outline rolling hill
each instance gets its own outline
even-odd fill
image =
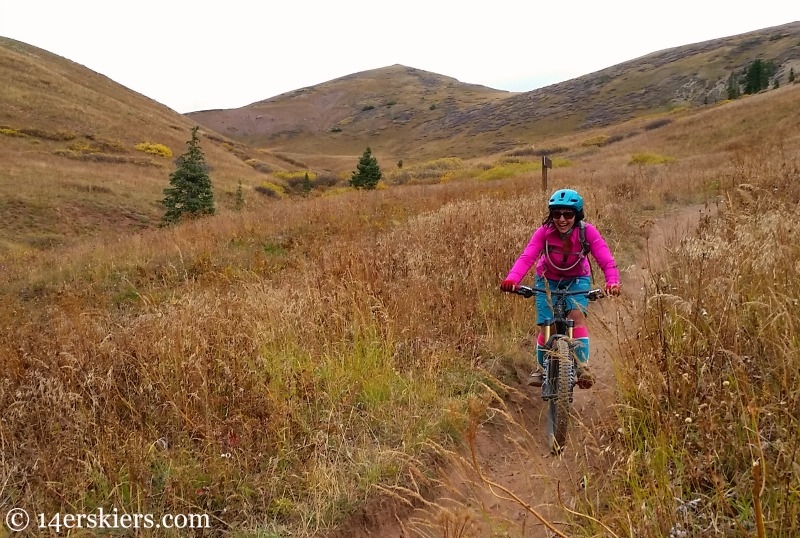
[[[791,70],[800,71],[800,21],[785,25],[660,51],[561,83],[523,93],[510,93],[462,83],[447,77],[399,65],[358,73],[284,94],[237,109],[192,112],[189,117],[215,131],[253,145],[307,154],[358,154],[367,142],[377,151],[399,157],[415,155],[427,157],[454,156],[465,158],[495,153],[556,135],[610,125],[634,118],[666,112],[679,107],[697,107],[725,100],[729,76],[741,72],[756,59],[771,60],[777,68],[775,78],[785,83]]]
[[[163,146],[178,154],[196,122],[63,58],[17,42],[0,40],[0,313],[0,500],[0,504],[38,514],[184,514],[205,517],[202,535],[300,537],[444,535],[539,535],[546,517],[571,536],[662,536],[705,531],[734,536],[797,536],[799,357],[797,338],[800,256],[791,215],[800,201],[800,134],[796,126],[800,84],[786,84],[735,100],[647,113],[649,98],[671,101],[668,76],[634,107],[635,92],[585,91],[562,103],[564,114],[602,96],[607,108],[591,108],[594,120],[561,117],[513,125],[507,110],[548,91],[509,95],[396,65],[384,71],[405,77],[404,93],[427,79],[434,88],[381,155],[404,158],[407,166],[386,166],[390,187],[369,192],[329,189],[273,201],[254,192],[292,171],[345,171],[372,135],[348,134],[344,119],[322,135],[302,130],[279,145],[239,139],[206,126],[200,137],[217,193],[219,215],[165,229],[136,231],[157,226],[172,158],[140,150]],[[545,148],[555,158],[551,187],[571,186],[585,194],[588,218],[602,230],[623,275],[624,297],[592,305],[593,362],[599,383],[576,399],[565,456],[553,459],[542,435],[547,404],[526,387],[535,339],[530,303],[500,293],[497,285],[542,218],[548,193],[539,190],[539,153]],[[343,81],[343,100],[376,117],[391,109],[381,76],[369,102],[358,101],[365,73]],[[784,54],[767,48],[798,41],[770,28],[741,62]],[[242,181],[250,211],[232,212],[230,192]],[[676,58],[661,66],[680,65],[675,84],[696,70]],[[483,469],[481,483],[452,471]],[[515,127],[524,143],[504,152]],[[408,169],[428,173],[399,186]],[[355,148],[326,145],[338,134]],[[433,94],[454,97],[447,105],[428,100]],[[408,509],[420,506],[434,526]],[[778,75],[796,64],[786,55]],[[659,70],[640,58],[642,72]]]
[[[554,137],[594,131],[636,118],[650,118],[677,109],[702,107],[722,100],[728,76],[745,68],[756,59],[770,60],[778,67],[774,78],[786,84],[791,70],[800,71],[800,23],[794,23],[658,52],[568,81],[525,93],[511,93],[463,83],[446,76],[399,65],[358,73],[274,97],[238,109],[201,111],[183,115],[57,54],[11,39],[0,38],[0,160],[0,212],[0,254],[59,246],[83,237],[105,237],[157,226],[163,210],[159,202],[175,164],[171,158],[146,151],[155,144],[167,147],[174,157],[183,152],[192,126],[202,124],[201,140],[221,211],[231,208],[240,181],[250,205],[264,203],[263,195],[278,196],[287,188],[285,175],[294,171],[325,175],[328,186],[343,184],[367,144],[382,161],[416,163],[448,157],[478,160],[531,144],[559,146]]]

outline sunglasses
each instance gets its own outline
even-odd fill
[[[563,217],[567,220],[573,219],[576,215],[575,211],[569,210],[565,210],[561,211],[557,210],[550,211],[550,216],[554,219],[552,220],[557,220]]]

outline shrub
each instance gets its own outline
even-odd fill
[[[25,138],[27,135],[21,132],[14,129],[3,127],[1,128],[0,129],[0,134],[2,134],[8,136]]]
[[[139,166],[149,166],[162,167],[160,163],[155,162],[148,158],[144,157],[139,158],[125,155],[113,155],[100,152],[92,153],[88,153],[61,148],[54,151],[53,154],[75,160],[94,162],[122,164],[133,164]]]
[[[71,144],[67,146],[69,150],[80,153],[88,154],[93,153],[100,153],[101,149],[86,142],[82,141],[78,141]]]
[[[148,142],[142,142],[134,146],[136,150],[155,155],[167,158],[171,158],[173,155],[172,151],[167,146],[160,144],[156,144]]]
[[[584,147],[590,147],[594,146],[597,147],[601,147],[609,143],[610,137],[607,135],[600,135],[593,137],[582,142],[581,145]]]
[[[630,164],[638,164],[642,165],[655,164],[667,164],[676,162],[676,158],[662,156],[657,154],[646,152],[634,154],[631,158]]]
[[[263,173],[269,174],[273,172],[274,168],[269,164],[259,160],[255,159],[247,159],[244,163],[250,166],[257,171]]]
[[[322,187],[327,188],[335,186],[339,182],[339,178],[331,172],[323,172],[318,175],[314,181],[315,187],[320,188]]]
[[[262,184],[255,187],[254,190],[260,194],[272,198],[282,198],[284,195],[284,189],[279,186],[269,182],[263,182]]]
[[[537,162],[529,162],[527,163],[509,163],[494,166],[478,175],[477,179],[486,181],[504,179],[519,176],[525,173],[538,170],[541,170],[541,163]]]
[[[24,128],[19,131],[32,137],[55,141],[68,141],[77,137],[77,135],[70,131],[55,131],[51,132],[36,128]]]
[[[85,134],[84,137],[88,140],[92,141],[92,145],[98,148],[100,151],[116,153],[125,153],[128,151],[125,145],[118,141],[114,140],[109,140],[95,137],[93,134]]]
[[[673,120],[666,118],[661,118],[650,122],[644,125],[644,130],[653,130],[666,125],[670,124]]]
[[[299,171],[293,171],[289,172],[285,171],[278,171],[273,174],[274,178],[281,179],[287,181],[294,181],[303,179],[305,175],[309,175],[310,179],[314,180],[316,176],[315,172]]]
[[[375,107],[372,105],[367,105],[362,108],[362,111],[366,111],[373,110]]]
[[[281,178],[285,180],[287,187],[287,191],[294,194],[300,194],[304,195],[309,193],[315,187],[314,180],[317,174],[306,172],[294,172],[290,174],[282,173],[289,177]]]
[[[342,128],[337,126],[330,130],[330,132],[335,133],[342,132]]]

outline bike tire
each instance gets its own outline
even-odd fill
[[[558,339],[555,343],[553,354],[549,360],[558,360],[558,375],[553,381],[555,386],[554,397],[549,400],[548,427],[548,442],[554,454],[561,453],[566,444],[567,433],[569,422],[571,406],[570,401],[570,350],[566,339]]]

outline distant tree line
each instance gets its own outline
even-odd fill
[[[777,70],[772,60],[766,60],[756,59],[740,73],[732,72],[728,79],[727,90],[727,95],[728,99],[735,99],[739,97],[743,94],[755,94],[762,90],[769,88],[770,80],[775,74]],[[793,69],[790,72],[789,81],[794,82],[794,74]],[[775,78],[773,87],[779,87],[779,80]]]

